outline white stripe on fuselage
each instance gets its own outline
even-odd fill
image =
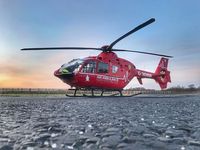
[[[123,78],[110,76],[106,75],[102,75],[93,73],[81,73],[83,72],[79,73],[79,74],[90,75],[95,75],[97,79],[101,79],[105,80],[118,82],[120,80],[126,80],[126,79],[124,76]]]

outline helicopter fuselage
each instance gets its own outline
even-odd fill
[[[102,52],[97,56],[93,56],[87,57],[83,59],[77,59],[72,61],[67,64],[65,64],[60,68],[54,72],[54,75],[59,78],[64,82],[72,87],[81,88],[105,89],[123,89],[131,80],[137,73],[135,70],[135,65],[130,62],[124,59],[117,57],[117,55],[113,52]]]

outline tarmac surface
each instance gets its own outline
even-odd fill
[[[0,150],[10,150],[14,149],[18,150],[55,149],[85,149],[90,150],[101,149],[108,150],[112,149],[131,150],[200,150],[200,96],[196,95],[183,96],[161,96],[157,97],[153,96],[144,96],[120,98],[77,98],[55,97],[0,97]]]

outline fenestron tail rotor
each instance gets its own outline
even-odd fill
[[[137,31],[154,22],[155,20],[156,19],[152,18],[147,21],[141,24],[125,34],[117,39],[109,45],[103,46],[101,48],[87,47],[48,47],[32,48],[24,48],[20,50],[25,51],[34,51],[32,50],[37,51],[38,49],[38,51],[55,50],[99,50],[105,52],[117,51],[124,52],[132,52],[136,53],[152,55],[166,57],[173,57],[171,56],[161,54],[153,53],[141,51],[128,50],[120,49],[113,49],[113,46],[123,39],[130,35],[131,34]]]

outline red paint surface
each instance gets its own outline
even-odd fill
[[[155,72],[155,73],[145,71],[141,70],[135,68],[134,64],[124,59],[117,57],[117,55],[113,52],[103,52],[98,55],[99,56],[94,56],[85,58],[82,66],[79,70],[79,71],[75,73],[73,77],[68,79],[63,79],[60,77],[59,70],[55,71],[54,75],[61,79],[61,80],[67,84],[68,84],[73,87],[80,88],[89,88],[110,89],[116,89],[120,90],[124,88],[134,77],[137,77],[140,84],[142,84],[142,79],[145,78],[149,78],[153,79],[160,85],[161,89],[163,89],[167,87],[167,82],[171,82],[170,77],[170,73],[167,69],[168,63],[168,59],[166,58],[161,58],[161,59]],[[96,70],[92,73],[86,73],[82,72],[83,66],[86,63],[91,60],[92,60],[96,62],[96,63],[98,67],[98,63],[103,62],[108,64],[109,68],[107,73],[98,73],[97,71],[97,67]],[[112,66],[117,66],[118,68],[117,72],[115,73],[112,72]]]

